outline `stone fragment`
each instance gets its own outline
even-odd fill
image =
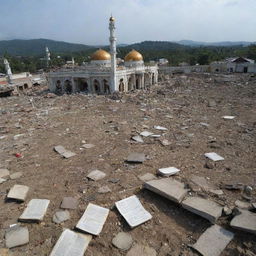
[[[99,235],[102,230],[104,224],[106,220],[109,213],[109,209],[104,208],[94,204],[89,203],[83,215],[76,226],[78,229],[91,234],[95,235]]]
[[[98,193],[103,194],[111,192],[111,189],[107,186],[103,186],[98,189]]]
[[[201,125],[205,127],[209,127],[209,124],[202,122],[200,122],[200,126]]]
[[[105,178],[106,174],[103,172],[98,170],[94,170],[90,172],[87,176],[87,178],[91,179],[92,180],[97,181],[102,179]]]
[[[27,244],[28,242],[29,244],[29,232],[27,227],[22,227],[19,225],[15,225],[7,230],[5,234],[6,243],[6,247],[9,248],[11,248]]]
[[[232,184],[225,184],[224,187],[225,189],[230,190],[242,190],[244,186],[242,183],[236,183]]]
[[[162,168],[158,169],[158,174],[159,174],[164,177],[168,177],[172,175],[176,174],[181,171],[175,167],[168,167],[166,168]]]
[[[147,173],[139,177],[140,180],[144,182],[146,182],[152,180],[157,179],[156,176],[150,173]]]
[[[25,201],[27,194],[29,190],[29,187],[22,185],[14,185],[10,190],[7,196],[7,199],[12,199],[20,201]]]
[[[63,146],[59,145],[60,146],[55,146],[54,149],[55,151],[65,158],[69,158],[74,156],[77,154],[75,153],[74,153],[65,149]]]
[[[154,180],[146,182],[144,185],[145,188],[168,199],[177,203],[180,203],[183,199],[187,193],[187,189],[183,188],[186,186],[184,184],[175,180],[171,178],[163,178],[165,179]]]
[[[130,249],[126,255],[127,256],[157,256],[157,252],[152,248],[144,245],[136,244],[135,246]]]
[[[128,156],[126,161],[128,162],[137,163],[142,163],[144,162],[146,158],[144,153],[134,153],[136,152],[129,154],[129,156]]]
[[[64,197],[61,204],[60,208],[65,209],[76,209],[78,204],[78,200],[76,198],[70,197]]]
[[[254,234],[256,234],[256,214],[245,210],[239,210],[240,214],[234,217],[230,223],[231,227],[248,232]]]
[[[164,139],[159,142],[164,146],[168,146],[171,145],[171,141],[170,143],[167,139]]]
[[[225,159],[219,155],[218,154],[214,152],[209,152],[211,153],[205,153],[205,157],[206,157],[212,160],[213,161],[220,161]]]
[[[63,222],[69,219],[70,219],[70,213],[67,211],[58,211],[54,214],[53,218],[53,222],[58,224]]]
[[[236,200],[235,203],[236,206],[241,209],[250,209],[251,207],[251,203],[245,202],[240,200]]]
[[[23,175],[23,173],[21,172],[16,172],[10,175],[10,179],[14,180],[17,179],[21,178]]]
[[[86,149],[89,149],[95,147],[95,145],[93,144],[83,144],[82,147]]]
[[[168,129],[164,127],[160,126],[154,126],[154,129],[163,131],[167,131]]]
[[[228,231],[217,225],[213,225],[204,232],[193,246],[194,249],[204,256],[219,256],[221,253],[226,247],[230,242],[233,239],[234,235],[233,233]]]
[[[6,177],[10,175],[10,173],[8,169],[0,169],[0,178],[2,178]]]
[[[0,184],[4,183],[5,181],[6,183],[6,179],[0,178]]]
[[[226,205],[223,209],[224,214],[227,215],[231,215],[232,213],[232,209],[231,209],[227,206]]]
[[[144,143],[144,142],[141,136],[135,135],[137,136],[133,136],[132,139],[133,140],[140,143]]]
[[[222,212],[222,207],[216,203],[212,201],[198,197],[192,197],[185,199],[182,203],[182,207],[204,218],[209,220],[211,223],[215,223],[217,219],[221,216]]]
[[[223,116],[222,118],[226,120],[232,120],[236,117],[234,116]]]
[[[224,194],[222,190],[218,189],[213,189],[209,190],[209,192],[215,195],[220,196]]]
[[[33,199],[28,203],[27,207],[19,218],[19,221],[27,222],[31,222],[35,221],[37,222],[42,220],[43,219],[49,205],[50,201],[46,199]]]
[[[133,241],[132,237],[129,233],[121,232],[117,234],[112,240],[112,244],[119,249],[123,250],[127,250],[131,248]]]
[[[50,255],[51,256],[83,256],[92,238],[92,236],[90,235],[86,235],[74,232],[68,229],[67,229],[62,232],[62,233],[54,247]]]
[[[140,133],[141,136],[146,137],[153,135],[153,133],[152,132],[144,131]]]
[[[134,195],[117,202],[115,204],[117,208],[120,213],[125,219],[132,228],[137,226],[151,219],[152,217],[150,213],[144,209],[144,208],[137,197],[137,196]]]
[[[208,107],[213,107],[217,106],[217,105],[216,101],[211,99],[211,100],[208,101]]]

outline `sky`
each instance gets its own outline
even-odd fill
[[[93,45],[107,44],[109,35],[108,26],[108,22],[111,12],[116,19],[116,34],[118,43],[133,43],[147,40],[168,41],[176,41],[185,39],[189,40],[209,42],[230,41],[256,41],[256,0],[0,0],[0,8],[1,12],[0,25],[0,40],[17,39],[33,39],[42,38]]]

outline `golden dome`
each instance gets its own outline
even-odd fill
[[[115,18],[111,15],[110,19],[108,20],[111,21],[115,21]]]
[[[110,60],[111,58],[111,56],[107,51],[100,49],[98,50],[91,55],[91,60]]]
[[[137,51],[133,49],[133,50],[128,53],[125,57],[125,60],[126,62],[131,61],[143,61],[143,56]]]

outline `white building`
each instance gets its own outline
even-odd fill
[[[158,66],[156,65],[144,66],[143,56],[138,51],[133,50],[126,55],[123,63],[117,64],[116,51],[115,24],[115,19],[111,16],[109,20],[110,40],[110,53],[102,49],[97,50],[94,54],[92,54],[90,63],[84,64],[83,66],[75,67],[71,69],[62,69],[55,71],[53,71],[48,74],[49,86],[50,91],[62,94],[63,93],[85,92],[90,93],[105,94],[112,93],[116,91],[125,92],[137,89],[145,89],[157,83],[158,77]]]

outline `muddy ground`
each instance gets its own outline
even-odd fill
[[[191,185],[190,195],[197,194],[233,208],[235,200],[243,200],[241,191],[222,189],[224,184],[239,182],[254,188],[252,201],[255,202],[256,176],[256,79],[247,75],[221,76],[223,75],[176,75],[161,82],[149,91],[140,91],[120,95],[115,98],[108,96],[68,95],[54,96],[45,92],[39,92],[29,95],[0,98],[0,168],[8,168],[11,173],[22,172],[23,176],[15,180],[9,180],[0,185],[0,249],[5,247],[4,234],[11,224],[15,224],[31,198],[49,199],[50,203],[46,216],[41,224],[21,224],[28,227],[30,234],[29,244],[9,250],[12,256],[31,255],[45,256],[49,254],[64,228],[74,228],[89,202],[112,209],[100,235],[92,240],[85,255],[109,256],[126,255],[111,244],[112,238],[120,231],[130,232],[135,243],[147,245],[154,248],[158,255],[186,256],[199,255],[190,247],[211,224],[206,220],[183,209],[178,205],[142,188],[143,182],[138,178],[145,173],[155,174],[158,168],[174,166],[182,171],[173,178],[183,182],[189,186],[192,175],[205,177],[215,188],[223,190],[224,194],[219,196]],[[145,208],[152,214],[154,218],[132,230],[113,206],[115,202],[134,194],[137,195]],[[235,233],[235,237],[223,252],[221,256],[256,255],[256,243],[255,236],[230,228],[229,223],[233,216],[222,216],[217,223]],[[71,218],[62,224],[52,223],[52,216],[59,208],[64,196],[71,196],[79,199],[79,207],[75,210],[70,210]],[[8,190],[15,184],[28,185],[30,189],[25,203],[5,202]],[[130,152],[143,152],[148,156],[144,164],[126,164],[125,160]],[[132,135],[136,135],[144,130],[163,135],[159,138],[144,138],[144,143],[137,143],[131,140]],[[206,168],[207,161],[203,155],[208,152],[216,152],[226,159]],[[78,154],[70,159],[64,159],[52,149],[57,145],[61,145]],[[86,176],[92,169],[99,169],[108,175],[100,181],[87,180]],[[98,189],[106,184],[113,192],[105,194],[97,193]],[[168,128],[167,133],[153,129],[154,124]],[[88,149],[81,148],[85,142],[95,144],[94,148]],[[171,144],[165,147],[160,142],[165,137]],[[236,116],[234,120],[223,120],[224,115]],[[15,153],[20,153],[22,157],[17,159]]]

